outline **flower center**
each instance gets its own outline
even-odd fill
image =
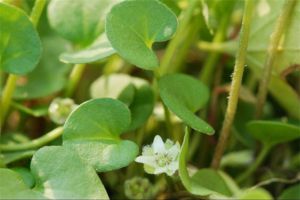
[[[155,160],[157,164],[159,167],[163,167],[169,165],[172,161],[172,157],[166,153],[160,154],[156,153],[155,156],[156,154],[156,158]]]

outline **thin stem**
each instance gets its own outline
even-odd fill
[[[189,3],[189,5],[186,11],[184,11],[182,20],[180,20],[179,25],[179,27],[175,36],[170,42],[167,48],[163,58],[161,62],[161,65],[159,69],[160,70],[160,74],[162,75],[168,72],[171,65],[170,64],[173,59],[173,57],[177,55],[175,52],[179,49],[180,49],[182,45],[181,43],[185,41],[182,36],[185,35],[187,28],[188,25],[194,13],[194,11],[197,6],[197,4],[200,2],[197,0],[190,0]]]
[[[210,85],[211,83],[213,73],[215,69],[216,64],[220,56],[220,53],[218,52],[212,52],[206,60],[206,61],[200,75],[200,80],[204,82],[205,84]],[[224,17],[221,22],[219,29],[218,29],[216,34],[213,39],[213,43],[220,43],[224,40],[227,27],[228,23],[228,17]]]
[[[69,81],[66,88],[65,92],[65,96],[67,97],[71,97],[73,94],[75,89],[78,85],[80,79],[84,71],[86,65],[84,64],[76,64],[73,68],[71,72],[69,77]]]
[[[164,103],[162,103],[163,105],[164,112],[166,123],[166,127],[169,135],[174,141],[178,141],[179,138],[176,135],[172,128],[172,124],[171,119],[170,112]]]
[[[264,160],[266,156],[269,152],[271,148],[272,147],[268,145],[264,145],[262,150],[260,152],[253,165],[252,163],[248,169],[247,167],[247,169],[242,175],[237,178],[237,182],[240,183],[241,183],[247,179],[251,174],[252,176],[252,173],[256,171],[256,170],[261,164]]]
[[[283,34],[286,29],[287,26],[295,4],[298,1],[294,0],[285,0],[285,3],[283,7],[280,15],[276,23],[275,28],[272,35],[271,34],[271,39],[269,44],[267,56],[264,67],[263,74],[261,78],[258,93],[258,95],[256,107],[256,118],[260,118],[263,112],[263,107],[265,103],[266,100],[268,83],[269,83],[273,66],[274,66],[274,62],[278,51],[277,50],[281,40]]]
[[[27,143],[16,144],[0,145],[0,151],[17,151],[24,150],[35,149],[45,145],[46,144],[54,140],[62,135],[63,131],[63,127],[57,127],[57,128],[49,132],[41,137],[37,139],[35,139]]]
[[[210,42],[204,41],[199,41],[197,44],[197,46],[200,50],[205,51],[218,53],[229,52],[234,52],[236,49],[236,44],[235,42],[225,43]]]
[[[243,18],[242,26],[241,31],[239,48],[237,54],[234,70],[232,78],[231,86],[227,108],[226,112],[225,117],[221,131],[220,136],[212,162],[212,167],[216,169],[219,168],[220,162],[229,137],[232,124],[234,119],[238,101],[239,94],[244,70],[244,66],[246,58],[250,28],[252,13],[254,6],[255,1],[251,0],[245,0],[245,10]]]
[[[30,18],[34,26],[36,27],[39,21],[41,15],[46,3],[46,0],[36,0],[32,10],[31,13]]]
[[[16,84],[17,78],[19,76],[12,74],[10,74],[6,82],[3,93],[2,92],[2,97],[0,107],[1,112],[0,114],[0,118],[1,128],[3,123],[10,105],[11,103],[12,96],[14,92]]]

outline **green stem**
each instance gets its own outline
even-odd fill
[[[169,135],[174,141],[178,141],[179,138],[177,137],[175,133],[172,129],[172,124],[171,119],[170,112],[164,103],[162,103],[164,111],[165,118],[166,122],[166,125],[167,131]]]
[[[41,15],[46,3],[46,0],[36,0],[32,10],[31,13],[30,18],[34,26],[36,27],[39,21]]]
[[[162,75],[168,72],[171,65],[170,64],[175,56],[177,56],[176,51],[181,48],[181,43],[185,41],[183,35],[185,35],[187,28],[188,25],[193,16],[195,8],[198,6],[196,5],[200,2],[197,0],[190,0],[189,5],[186,11],[184,11],[182,20],[179,22],[179,26],[177,32],[175,36],[170,42],[167,48],[163,58],[161,62],[161,65],[159,69],[160,70],[160,74]]]
[[[271,38],[268,49],[267,58],[266,58],[262,77],[261,78],[258,93],[256,108],[256,118],[260,118],[263,112],[263,107],[265,103],[267,94],[267,90],[268,84],[270,80],[272,70],[277,54],[277,50],[281,40],[283,34],[286,29],[287,26],[295,4],[298,1],[294,0],[285,0],[285,3],[283,7],[280,15],[276,23],[275,28],[272,34],[271,33]]]
[[[0,151],[17,151],[24,150],[35,149],[45,145],[46,144],[56,139],[62,135],[63,131],[63,127],[57,127],[57,128],[49,132],[41,137],[37,139],[35,139],[27,143],[16,144],[0,145]]]
[[[71,97],[73,94],[75,89],[78,85],[80,79],[84,71],[86,65],[84,64],[76,64],[73,68],[71,72],[69,77],[69,81],[66,88],[65,92],[65,96],[67,97]]]
[[[237,182],[240,183],[241,183],[247,179],[250,175],[252,175],[261,164],[264,160],[266,156],[269,152],[271,148],[272,147],[268,145],[264,145],[262,150],[260,152],[253,165],[252,163],[248,169],[247,167],[247,169],[242,175],[237,178]]]
[[[216,64],[220,56],[220,53],[218,52],[212,52],[206,60],[206,61],[200,75],[200,80],[204,82],[205,84],[210,85],[211,83],[213,73],[215,69]],[[225,37],[228,23],[228,17],[224,17],[221,22],[219,29],[217,31],[216,35],[214,36],[213,43],[222,43]]]
[[[212,162],[212,167],[216,169],[219,168],[220,162],[229,137],[232,124],[234,119],[238,101],[239,93],[243,76],[245,62],[246,58],[250,28],[252,13],[254,9],[255,1],[251,0],[245,0],[245,8],[242,25],[240,36],[240,41],[239,48],[237,54],[234,70],[232,78],[231,86],[228,103],[226,111],[225,117],[221,131],[220,136]]]
[[[197,46],[200,50],[205,51],[217,53],[229,52],[232,53],[236,51],[236,43],[234,42],[219,43],[215,42],[199,41],[197,44]]]
[[[14,92],[16,84],[16,83],[18,76],[13,74],[10,74],[7,79],[2,95],[2,97],[0,107],[1,112],[0,119],[0,123],[2,128],[2,123],[3,123],[10,105],[11,103],[12,96]]]

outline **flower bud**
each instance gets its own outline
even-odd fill
[[[66,120],[69,115],[78,105],[74,103],[74,102],[72,99],[68,98],[55,98],[51,103],[48,110],[49,116],[52,121],[57,124],[64,124]]]

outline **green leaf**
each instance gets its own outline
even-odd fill
[[[66,76],[69,71],[70,67],[63,64],[59,62],[57,58],[60,53],[64,51],[64,47],[63,45],[67,43],[61,39],[57,37],[51,36],[53,37],[44,37],[42,41],[45,50],[44,50],[41,61],[36,69],[34,70],[26,76],[20,78],[22,81],[18,84],[14,93],[14,98],[19,99],[35,99],[47,96],[56,92],[60,91],[64,86],[66,82]]]
[[[80,105],[76,110],[72,112],[65,123],[63,137],[63,145],[71,148],[77,151],[77,152],[86,162],[90,164],[99,172],[108,171],[124,167],[134,160],[138,153],[138,146],[134,143],[130,141],[120,139],[120,135],[126,130],[127,130],[130,124],[130,112],[126,105],[117,100],[105,98],[107,99],[96,99],[90,100]]]
[[[228,177],[224,178],[222,172],[211,169],[201,169],[197,171],[191,178],[188,172],[186,164],[186,158],[188,153],[189,141],[189,134],[187,130],[185,135],[179,158],[179,175],[182,182],[185,188],[191,193],[195,195],[204,196],[215,196],[224,198],[233,195],[232,187],[228,187],[226,183],[228,178]],[[229,180],[231,186],[233,181]]]
[[[175,33],[177,26],[177,19],[175,14],[163,4],[155,0],[133,0],[131,1],[124,1],[114,6],[108,14],[106,20],[106,34],[114,49],[126,60],[135,65],[144,69],[152,70],[159,66],[159,61],[152,49],[153,42],[161,42],[169,40]]]
[[[102,34],[99,38],[95,40],[92,44],[85,48],[74,52],[70,52],[61,54],[59,58],[61,62],[67,63],[71,63],[75,64],[82,63],[89,63],[97,61],[105,58],[115,53],[115,51],[112,47],[105,34]]]
[[[242,200],[249,200],[253,199],[254,200],[254,199],[265,200],[273,200],[273,198],[270,193],[266,190],[262,188],[254,188],[256,189],[251,189],[243,191],[243,192],[238,195],[237,199]]]
[[[281,193],[278,199],[281,200],[287,200],[296,199],[300,199],[300,183],[297,184],[286,189]]]
[[[32,188],[33,188],[35,184],[35,180],[33,176],[30,171],[26,168],[22,167],[15,167],[10,169],[16,172],[22,177],[23,181],[27,186],[27,187]]]
[[[25,184],[21,176],[17,173],[8,169],[0,169],[0,174],[1,180],[6,180],[0,182],[0,187],[1,199],[14,199],[18,198],[35,199],[81,199],[108,199],[107,193],[98,176],[92,167],[85,164],[83,160],[75,153],[64,147],[53,146],[51,147],[44,147],[36,152],[31,161],[31,171],[36,183],[35,187],[31,189]]]
[[[142,79],[133,77],[123,74],[112,74],[108,76],[103,76],[96,80],[92,85],[90,90],[92,98],[105,98],[105,97],[118,99],[127,104],[131,112],[131,124],[128,130],[133,130],[143,125],[152,113],[154,105],[154,93],[151,87],[148,82]]]
[[[0,69],[6,72],[20,75],[25,74],[33,70],[36,66],[40,58],[42,50],[40,39],[38,34],[33,25],[28,17],[24,12],[17,8],[6,4],[0,3],[0,65]]]
[[[247,124],[247,128],[250,133],[251,134],[258,140],[265,144],[266,145],[273,146],[280,143],[283,143],[300,138],[300,127],[298,126],[293,125],[281,122],[269,121],[262,121],[256,120],[258,121],[252,121]]]
[[[48,7],[48,17],[51,27],[59,34],[66,39],[74,43],[82,46],[86,46],[92,43],[104,30],[105,17],[107,13],[116,0],[88,0],[90,1],[82,0],[62,0],[52,0]]]
[[[187,75],[181,74],[169,74],[171,75],[166,75],[161,78],[158,83],[160,95],[162,100],[166,106],[180,118],[188,125],[194,129],[200,132],[210,135],[214,134],[214,129],[208,124],[194,114],[196,111],[204,107],[207,102],[209,97],[209,93],[208,89],[204,84],[197,80]]]

